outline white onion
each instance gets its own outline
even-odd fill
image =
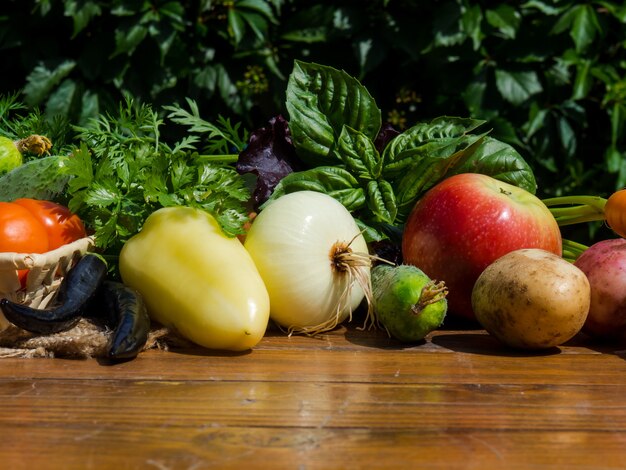
[[[290,333],[314,334],[332,329],[351,316],[352,312],[370,291],[370,258],[367,245],[354,219],[347,209],[332,197],[321,193],[310,191],[299,191],[282,196],[262,210],[255,219],[246,237],[245,246],[253,259],[269,293],[270,299],[270,318]]]

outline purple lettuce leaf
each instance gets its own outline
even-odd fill
[[[239,155],[236,165],[237,172],[241,174],[252,173],[257,176],[256,186],[252,195],[253,203],[256,209],[270,197],[274,189],[280,180],[287,175],[302,168],[302,164],[297,158],[287,122],[283,116],[279,115],[270,119],[267,125],[252,132],[250,136],[248,145]]]
[[[382,153],[383,150],[390,141],[401,133],[394,128],[390,123],[386,122],[382,126],[374,142],[374,144],[379,153]]]

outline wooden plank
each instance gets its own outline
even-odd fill
[[[2,426],[36,426],[40,423],[60,431],[66,426],[105,423],[118,427],[156,427],[165,426],[182,427],[223,426],[397,429],[439,432],[451,429],[462,431],[490,431],[551,430],[601,432],[626,432],[626,406],[622,403],[623,388],[619,386],[490,385],[486,386],[467,384],[450,385],[432,384],[406,385],[338,383],[270,382],[84,381],[31,381],[1,382],[0,397],[5,407],[13,411],[1,417]]]
[[[584,336],[550,352],[534,353],[507,350],[481,330],[441,330],[419,345],[403,346],[380,334],[345,327],[319,338],[289,337],[271,331],[253,351],[241,354],[194,349],[143,352],[136,360],[108,366],[95,360],[3,359],[0,363],[0,397],[6,409],[0,418],[2,468],[130,468],[415,468],[422,464],[431,468],[544,468],[605,469],[626,468],[626,356],[620,346],[594,346]]]
[[[553,384],[593,384],[626,385],[626,363],[622,354],[566,354],[562,353],[545,355],[491,355],[482,353],[460,352],[452,354],[436,352],[427,349],[395,350],[370,348],[350,350],[344,349],[285,349],[258,349],[250,353],[236,354],[213,352],[203,350],[172,352],[149,351],[134,361],[110,366],[103,366],[93,361],[32,359],[3,359],[0,371],[0,379],[33,378],[112,379],[231,381],[306,381],[329,382],[408,383],[518,384],[522,383]]]
[[[318,429],[254,428],[248,427],[187,429],[170,427],[163,429],[134,428],[129,430],[104,427],[90,431],[68,427],[61,436],[51,434],[49,429],[20,428],[11,430],[26,445],[10,447],[1,445],[3,467],[14,469],[137,469],[146,468],[169,469],[339,469],[343,468],[360,469],[430,468],[441,469],[518,469],[541,468],[593,470],[626,468],[626,458],[623,452],[626,438],[615,434],[606,435],[577,431],[521,432],[513,433],[491,432],[466,432],[422,433],[399,430],[339,429]]]
[[[5,468],[18,468],[27,461],[31,468],[49,468],[50,462],[58,462],[58,468],[142,468],[152,466],[164,468],[234,468],[245,464],[246,468],[393,468],[423,462],[438,469],[471,463],[481,468],[513,468],[524,463],[536,465],[563,465],[567,468],[622,468],[626,463],[626,414],[621,387],[454,386],[406,385],[228,382],[76,381],[4,381],[0,390],[7,411],[0,421],[0,450]]]

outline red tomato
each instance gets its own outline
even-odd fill
[[[68,208],[64,206],[51,201],[22,198],[12,202],[26,209],[46,228],[48,238],[49,250],[52,250],[86,236],[84,224],[78,216],[70,212]]]
[[[45,228],[37,219],[33,214],[23,207],[15,204],[4,202],[0,202],[0,252],[37,253],[43,253],[49,250],[48,236]],[[23,287],[25,280],[27,274],[27,270],[21,270],[18,274]]]

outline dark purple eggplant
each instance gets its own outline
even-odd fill
[[[52,334],[71,329],[81,318],[85,309],[96,295],[107,275],[107,263],[99,256],[92,253],[87,253],[68,271],[62,280],[52,305],[44,309],[33,308],[26,305],[17,303],[4,298],[0,300],[0,308],[8,321],[27,331],[38,334]]]
[[[91,313],[107,323],[113,330],[107,351],[108,359],[132,359],[142,350],[147,341],[151,324],[143,298],[139,292],[119,282],[107,280],[103,282],[100,290],[94,301]]]

